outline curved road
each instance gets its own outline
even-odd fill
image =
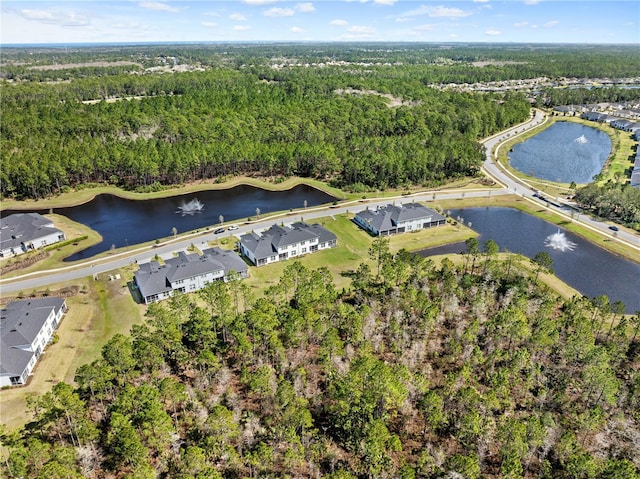
[[[585,215],[575,213],[571,219],[571,208],[557,206],[532,196],[536,192],[534,188],[510,174],[494,160],[502,143],[546,121],[545,115],[540,110],[535,110],[535,115],[526,122],[484,140],[487,156],[482,168],[483,172],[504,187],[499,189],[432,191],[378,200],[354,201],[336,206],[325,206],[300,210],[270,216],[266,219],[244,224],[232,233],[234,237],[252,230],[267,228],[277,221],[292,222],[304,218],[305,220],[360,210],[366,205],[370,207],[383,206],[393,201],[431,201],[435,199],[452,199],[511,194],[515,194],[535,203],[552,209],[559,214],[607,236],[612,237],[608,224],[596,221]],[[75,280],[84,277],[106,273],[136,262],[148,261],[156,255],[160,256],[188,248],[192,244],[198,245],[223,236],[233,236],[230,231],[217,235],[212,232],[186,234],[173,241],[154,247],[140,247],[106,257],[52,270],[35,272],[12,278],[0,279],[0,294],[4,294],[41,288],[51,284]],[[640,252],[640,237],[620,230],[614,239],[623,242]]]

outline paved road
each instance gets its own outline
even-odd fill
[[[496,160],[501,145],[505,140],[514,138],[523,134],[529,129],[548,121],[545,116],[540,110],[534,110],[534,116],[527,122],[487,139],[483,143],[486,149],[486,159],[483,165],[483,171],[511,192],[541,206],[547,207],[568,220],[578,223],[611,239],[625,243],[640,252],[640,236],[636,233],[632,233],[621,229],[615,232],[608,227],[614,224],[597,220],[588,215],[582,213],[580,209],[573,207],[566,200],[559,198],[548,198],[548,201],[534,196],[536,188],[525,181],[514,176],[500,165]]]
[[[614,238],[608,224],[596,221],[586,215],[573,211],[567,207],[559,207],[534,197],[535,189],[531,186],[513,176],[501,167],[494,159],[501,143],[523,133],[527,130],[544,122],[546,118],[542,112],[535,110],[533,117],[527,122],[486,139],[484,143],[487,157],[483,165],[483,171],[503,187],[499,189],[492,189],[432,191],[399,197],[342,203],[338,206],[311,208],[269,217],[264,220],[241,224],[238,230],[217,235],[212,232],[197,233],[182,235],[176,240],[154,247],[133,247],[126,251],[103,258],[53,270],[37,272],[14,278],[0,279],[0,294],[7,294],[22,291],[29,291],[56,283],[70,281],[89,276],[103,274],[136,262],[140,263],[148,261],[156,255],[160,256],[188,248],[192,244],[198,246],[221,237],[238,236],[249,231],[268,228],[275,222],[289,222],[312,219],[334,214],[359,211],[367,205],[371,208],[385,205],[391,202],[402,203],[413,201],[425,201],[493,196],[498,195],[515,194],[542,206],[549,207],[559,214],[616,240],[624,242],[640,251],[640,236],[621,231],[617,232]]]

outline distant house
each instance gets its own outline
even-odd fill
[[[589,111],[584,113],[579,117],[591,121],[600,121],[607,116],[606,114],[595,111]]]
[[[240,236],[239,246],[241,253],[257,266],[285,260],[295,257],[334,247],[338,244],[336,235],[318,224],[307,224],[300,221],[289,226],[274,225],[260,234],[253,232]]]
[[[65,236],[63,232],[55,228],[53,222],[39,214],[35,213],[18,213],[6,217],[0,220],[0,257],[8,257],[22,254],[31,250],[37,249],[47,245],[53,244],[64,240]]]
[[[610,122],[610,125],[614,128],[626,131],[630,131],[628,129],[635,124],[635,123],[629,120],[621,118],[616,119]]]
[[[410,203],[398,206],[394,205],[389,205],[375,209],[367,209],[360,212],[355,215],[354,220],[358,225],[374,236],[384,236],[418,230],[446,224],[446,218],[435,211],[420,204],[416,203]]]
[[[62,298],[48,298],[32,299],[9,302],[0,312],[0,387],[25,384],[43,351],[46,346],[51,340],[64,314],[67,310],[66,301]]]
[[[227,281],[233,271],[243,278],[248,276],[248,266],[235,252],[217,248],[205,249],[202,255],[196,253],[190,254],[181,251],[177,257],[166,259],[164,266],[156,261],[140,264],[139,270],[134,273],[135,284],[146,304],[169,298],[177,291],[183,293],[193,292],[201,289],[211,282],[218,280]]]

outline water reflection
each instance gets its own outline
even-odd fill
[[[514,146],[509,154],[511,166],[524,173],[539,178],[554,181],[569,183],[588,183],[600,172],[611,151],[611,140],[607,134],[597,129],[580,124],[568,122],[557,122],[542,132]]]
[[[247,185],[241,185],[230,189],[201,191],[190,194],[151,200],[129,200],[110,195],[98,195],[90,202],[70,208],[55,208],[52,212],[66,216],[98,232],[103,238],[102,242],[73,255],[64,261],[71,261],[85,259],[107,250],[150,241],[197,229],[214,227],[222,221],[230,221],[265,213],[313,206],[333,202],[335,198],[321,191],[306,185],[299,185],[286,191],[270,191]],[[16,211],[3,211],[3,217]],[[46,215],[49,210],[35,211]]]
[[[593,297],[603,294],[607,295],[612,302],[620,300],[625,304],[627,313],[633,313],[640,310],[640,265],[609,252],[566,230],[558,230],[557,226],[512,208],[492,207],[488,208],[474,208],[456,209],[449,211],[452,218],[460,217],[466,225],[471,222],[473,229],[479,233],[478,241],[482,244],[491,238],[499,245],[501,250],[522,254],[530,258],[542,251],[546,251],[553,261],[552,269],[559,278],[586,296]],[[463,242],[425,250],[419,253],[424,256],[449,253],[459,253],[467,250]],[[549,237],[554,237],[554,241],[549,243]]]

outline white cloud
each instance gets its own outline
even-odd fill
[[[305,2],[301,3],[298,3],[295,7],[295,8],[298,12],[305,13],[312,13],[316,11],[315,7],[314,7],[313,3],[309,2]]]
[[[419,7],[401,14],[396,18],[405,18],[426,15],[430,17],[441,17],[458,18],[470,16],[474,13],[457,8],[446,7],[441,5],[439,6],[422,5]]]
[[[473,0],[474,3],[487,3],[490,1],[488,0]]]
[[[527,5],[535,5],[539,3],[540,3],[541,0],[525,0],[524,4],[525,3]]]
[[[372,34],[376,32],[375,28],[368,26],[357,26],[355,25],[348,28],[347,31],[351,33],[362,34]]]
[[[274,7],[267,10],[264,13],[265,16],[274,17],[280,17],[293,16],[295,13],[293,9],[287,8]]]
[[[180,9],[171,6],[165,3],[158,2],[152,1],[144,1],[138,3],[138,7],[139,6],[143,8],[152,10],[168,12],[172,13],[176,13],[180,11]]]
[[[251,29],[251,27],[246,25],[235,25],[233,28],[234,31],[246,31]]]
[[[201,25],[210,28],[217,27],[217,23],[213,22],[203,21],[205,22],[201,22]]]
[[[90,20],[88,18],[73,11],[47,10],[41,10],[23,9],[18,12],[22,17],[26,19],[48,24],[53,24],[65,26],[86,26],[90,24]]]
[[[556,20],[552,20],[554,21],[550,21],[544,24],[543,25],[544,28],[551,28],[557,26],[560,22]]]
[[[239,13],[233,13],[229,15],[229,17],[230,19],[236,21],[246,21],[247,19],[245,16]]]
[[[250,5],[254,5],[258,6],[270,4],[275,3],[280,0],[243,0],[243,2]]]
[[[217,12],[204,12],[203,15],[208,16],[214,17],[218,17],[221,15]]]
[[[513,26],[517,28],[520,28],[525,27],[529,25],[529,22],[525,21],[521,22],[519,22],[514,24]]]
[[[329,22],[330,25],[337,26],[346,26],[350,24],[345,20],[341,19],[340,19],[334,19]]]
[[[399,0],[342,0],[349,3],[353,2],[366,3],[370,2],[371,1],[375,4],[379,5],[383,5],[392,6]]]
[[[434,29],[435,27],[435,25],[431,24],[422,24],[424,25],[419,25],[412,28],[413,31],[430,31]]]
[[[502,32],[493,28],[490,28],[484,32],[485,35],[494,36],[502,34],[500,33]]]
[[[294,33],[303,33],[305,30],[299,27],[295,26],[291,28],[290,31]]]

